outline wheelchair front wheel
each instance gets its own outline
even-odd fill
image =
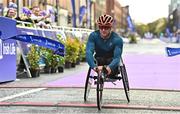
[[[90,91],[92,83],[92,82],[90,78],[91,68],[89,68],[86,79],[85,87],[84,96],[84,101],[87,101]]]
[[[97,79],[97,104],[98,110],[101,110],[102,106],[102,98],[103,92],[104,82],[102,76],[104,74],[100,73],[99,72]]]

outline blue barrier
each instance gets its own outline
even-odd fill
[[[36,29],[22,28],[18,28],[17,26],[17,30],[18,34],[31,35],[39,35],[38,31]],[[29,50],[29,47],[27,42],[19,42],[19,43],[21,47],[23,52],[21,52],[25,55],[27,55]]]
[[[16,26],[16,21],[14,21],[14,20],[2,17],[0,17],[0,30],[1,34],[0,39],[0,82],[13,81],[16,79],[16,42],[13,40],[3,41],[3,39],[14,36],[15,35],[17,35]]]
[[[180,48],[174,48],[166,47],[166,51],[168,56],[170,57],[175,56],[179,54],[180,54]]]
[[[64,56],[64,45],[59,42],[56,41],[51,39],[46,38],[41,36],[29,35],[19,35],[15,36],[7,39],[11,39],[18,40],[24,42],[30,43],[40,46],[51,49],[56,53],[54,54],[59,54],[60,56]]]

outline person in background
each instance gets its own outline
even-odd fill
[[[46,25],[45,20],[50,17],[50,14],[45,15],[41,15],[41,12],[39,7],[38,6],[34,6],[32,9],[32,13],[30,18],[36,23],[36,25],[40,26],[41,27],[45,27],[46,29]]]
[[[6,17],[18,20],[21,20],[20,17],[17,17],[17,5],[15,3],[11,2],[10,1],[8,8],[8,10],[5,16]]]
[[[16,9],[12,8],[9,8],[6,15],[4,16],[6,17],[15,19],[17,14],[17,13]]]

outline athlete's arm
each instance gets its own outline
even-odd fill
[[[95,41],[93,34],[91,33],[88,39],[86,47],[86,60],[91,68],[94,69],[96,66],[97,68],[97,66],[94,61],[94,56],[93,56],[95,48],[95,44],[94,39]]]
[[[108,65],[111,69],[114,69],[119,65],[121,56],[122,55],[123,47],[123,42],[121,38],[118,38],[115,42],[115,46],[113,58],[112,62]]]

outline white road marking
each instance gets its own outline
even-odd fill
[[[0,98],[0,102],[11,99],[25,95],[36,92],[46,89],[47,88],[36,88],[38,89],[34,89],[20,93],[13,95],[7,96],[3,98]]]

